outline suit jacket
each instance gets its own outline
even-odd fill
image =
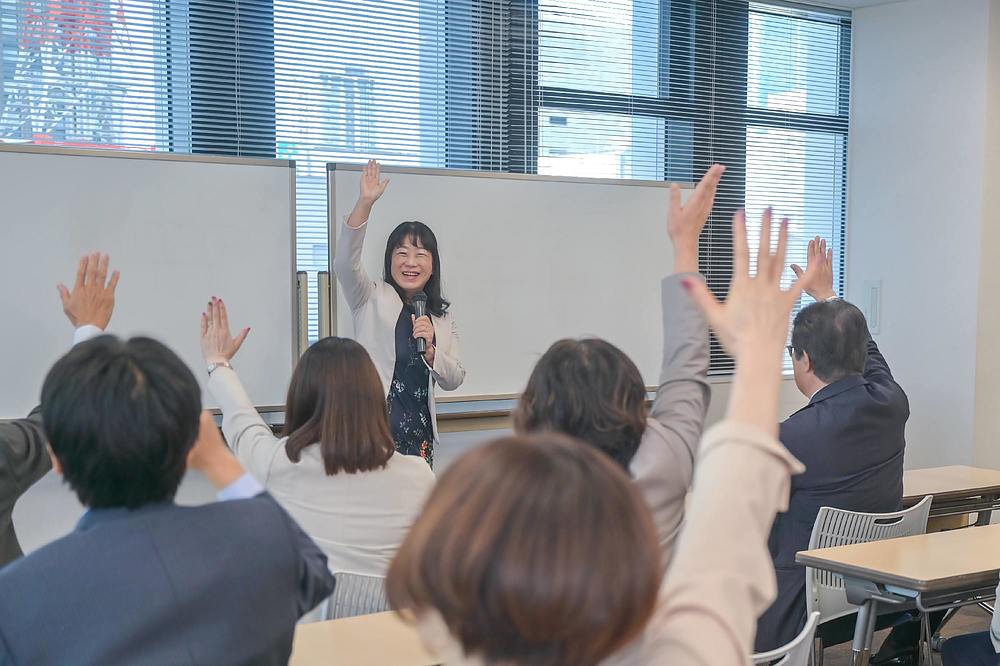
[[[709,339],[707,322],[682,285],[683,278],[702,279],[696,274],[674,274],[663,279],[661,285],[663,328],[663,354],[659,385],[639,447],[630,464],[630,471],[651,511],[664,555],[664,563],[669,562],[684,516],[686,498],[692,482],[698,445],[701,438],[710,398],[710,388],[707,382],[709,359]]]
[[[172,503],[152,504],[135,509],[90,509],[73,532],[0,570],[0,664],[206,664],[285,664],[289,657],[296,620],[330,594],[335,586],[324,555],[268,494],[251,498],[183,508]]]
[[[344,223],[337,241],[333,267],[351,309],[357,341],[365,347],[377,368],[387,397],[395,369],[395,328],[403,303],[395,289],[383,280],[372,279],[362,265],[362,251],[368,223],[356,229]],[[463,383],[466,372],[461,360],[460,342],[456,324],[451,312],[446,312],[442,317],[431,316],[435,334],[435,358],[429,374],[429,405],[435,437],[437,433],[434,384],[448,391],[455,390]]]
[[[27,418],[0,423],[0,568],[23,554],[14,530],[12,515],[15,503],[24,492],[51,469],[51,462],[47,450],[39,408],[35,408]]]
[[[908,400],[902,388],[895,382],[888,366],[874,341],[869,338],[867,360],[863,375],[846,377],[821,389],[803,409],[797,412],[781,425],[780,438],[790,452],[806,465],[805,473],[793,478],[788,512],[777,516],[770,535],[769,546],[778,578],[778,599],[759,621],[756,649],[762,651],[778,647],[793,639],[804,624],[806,603],[805,567],[795,564],[796,553],[807,548],[818,510],[824,506],[860,512],[889,512],[898,510],[901,500],[906,421],[909,415]]]

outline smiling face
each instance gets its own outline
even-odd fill
[[[416,293],[424,290],[433,273],[433,258],[431,252],[420,244],[419,239],[408,237],[392,251],[391,262],[391,276],[396,283],[410,298]]]

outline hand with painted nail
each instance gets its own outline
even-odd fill
[[[689,278],[683,282],[728,353],[736,359],[737,364],[727,413],[730,418],[753,426],[765,432],[777,434],[777,406],[784,346],[787,338],[791,311],[802,293],[803,285],[814,279],[820,268],[814,261],[799,280],[787,290],[782,290],[781,281],[787,247],[787,220],[782,221],[775,254],[771,252],[771,210],[767,209],[762,218],[758,249],[756,274],[751,277],[745,215],[741,210],[734,218],[733,229],[734,264],[732,281],[726,300],[720,303],[703,282]]]
[[[201,314],[201,343],[203,356],[207,363],[216,363],[229,362],[239,350],[249,333],[251,328],[243,328],[235,338],[231,334],[227,310],[224,302],[220,299],[213,296],[207,305],[207,310]]]

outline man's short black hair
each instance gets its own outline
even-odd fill
[[[44,381],[41,399],[44,428],[51,447],[62,466],[64,477],[84,505],[95,508],[118,507],[131,508],[172,499],[185,472],[187,455],[198,435],[201,404],[200,389],[191,371],[170,349],[155,340],[139,337],[123,341],[109,334],[78,345],[55,364]]]
[[[801,310],[795,318],[792,335],[792,347],[796,358],[801,358],[804,351],[809,355],[815,375],[824,382],[831,383],[850,375],[863,373],[866,359],[869,334],[864,315],[855,305],[842,300],[815,303]]]

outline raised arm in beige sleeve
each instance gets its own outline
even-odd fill
[[[702,279],[698,274],[676,274],[665,278],[661,283],[663,318],[663,356],[659,387],[650,414],[651,418],[638,450],[630,465],[631,472],[653,514],[665,558],[668,562],[684,517],[685,499],[692,480],[697,447],[702,434],[710,397],[707,375],[709,360],[708,326],[702,313],[694,304],[681,282],[685,278]]]
[[[737,422],[727,421],[712,428],[704,437],[685,525],[661,591],[660,604],[642,639],[610,664],[671,664],[675,666],[733,666],[749,664],[757,618],[774,599],[776,589],[773,569],[766,542],[775,514],[787,508],[791,475],[802,472],[803,466],[772,436]]]
[[[340,225],[341,231],[337,239],[333,265],[333,269],[347,299],[352,312],[359,309],[370,299],[375,289],[375,285],[362,264],[362,252],[368,223],[356,228],[350,227],[347,223]]]
[[[212,372],[207,385],[207,389],[219,404],[223,417],[222,430],[229,447],[247,470],[251,474],[263,485],[267,485],[270,469],[275,456],[282,452],[283,448],[279,440],[260,416],[234,370],[224,367],[220,367]]]

